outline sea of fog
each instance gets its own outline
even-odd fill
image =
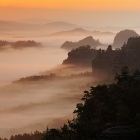
[[[46,70],[51,68],[62,63],[63,60],[67,57],[67,53],[61,49],[56,48],[54,49],[49,48],[45,47],[43,48],[34,48],[30,49],[28,48],[20,50],[10,49],[0,52],[0,85],[4,85],[10,83],[11,81],[19,79],[19,78],[37,74],[38,72]]]
[[[81,102],[80,100],[83,95],[83,90],[79,90],[79,87],[91,83],[96,80],[91,77],[82,77],[71,79],[59,79],[50,81],[27,84],[15,85],[11,84],[12,81],[20,79],[20,78],[34,75],[38,75],[42,71],[48,70],[58,65],[62,64],[63,60],[67,58],[67,51],[60,49],[63,42],[67,41],[77,41],[85,37],[63,37],[49,38],[45,37],[23,38],[16,38],[4,36],[0,40],[14,41],[23,40],[34,40],[43,44],[44,48],[35,48],[13,49],[9,48],[5,50],[0,51],[0,117],[1,115],[0,124],[0,137],[10,137],[11,135],[27,133],[34,132],[36,129],[42,132],[46,130],[47,126],[52,127],[58,127],[62,126],[64,122],[66,123],[69,119],[73,118],[73,111],[76,107],[76,103]],[[102,43],[112,44],[113,37],[111,36],[106,40],[104,36],[100,39]],[[93,38],[98,39],[98,36]]]
[[[0,51],[0,86],[2,86],[6,84],[8,84],[14,80],[24,77],[36,74],[41,71],[47,70],[54,67],[55,66],[62,64],[63,60],[67,58],[67,54],[68,52],[61,49],[60,48],[62,44],[63,43],[68,40],[69,41],[78,41],[87,36],[67,37],[42,37],[22,38],[18,37],[18,38],[4,36],[0,38],[2,39],[1,40],[13,41],[24,40],[34,40],[42,43],[44,47],[39,49],[40,48],[28,48],[16,50],[17,49],[8,49],[4,51]],[[113,36],[106,36],[108,37],[102,36],[97,36],[93,38],[97,39],[100,38],[101,43],[108,44],[112,44],[113,40]]]

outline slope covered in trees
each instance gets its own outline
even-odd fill
[[[115,83],[111,84],[104,84],[91,87],[90,91],[85,91],[80,103],[76,104],[76,108],[74,111],[74,117],[72,120],[68,121],[68,125],[64,124],[60,129],[56,128],[48,129],[43,133],[37,131],[33,134],[27,134],[11,136],[10,140],[19,140],[23,139],[32,140],[41,140],[39,139],[48,140],[94,140],[98,139],[100,140],[109,139],[113,140],[117,139],[121,140],[128,139],[138,140],[140,138],[139,133],[140,135],[140,101],[139,103],[140,97],[140,71],[136,70],[131,76],[129,73],[129,68],[125,66],[122,70],[121,74],[116,74],[115,79]],[[110,131],[108,134],[108,128]],[[118,129],[115,132],[114,129]]]
[[[92,77],[92,73],[87,71],[88,72],[82,72],[78,74],[73,74],[65,76],[56,75],[55,73],[51,73],[48,75],[36,75],[30,76],[23,78],[19,78],[21,79],[12,82],[12,84],[21,83],[21,84],[31,82],[29,83],[33,82],[37,82],[41,81],[44,82],[45,80],[45,82],[53,80],[60,80],[60,81],[73,79],[85,77]]]
[[[113,51],[112,46],[108,46],[108,49],[106,50],[98,50],[97,57],[92,61],[92,65],[93,73],[100,73],[102,71],[107,72],[105,73],[113,74],[117,72],[120,72],[121,66],[122,68],[125,64],[126,65],[130,68],[131,73],[132,72],[137,68],[140,69],[140,50],[140,37],[132,37],[128,39],[127,43],[126,43],[119,49],[114,50]]]
[[[43,133],[42,133],[38,131],[33,132],[35,133],[28,134],[24,133],[23,135],[21,134],[19,134],[14,136],[12,135],[9,140],[40,140],[42,139]],[[9,139],[3,138],[5,139],[0,138],[0,140],[7,140]]]
[[[91,46],[81,46],[81,47],[71,50],[68,54],[68,58],[63,61],[63,64],[68,64],[79,65],[84,67],[86,66],[91,67],[91,63],[94,58],[95,58],[97,54],[97,50],[92,48],[89,47]]]
[[[83,103],[78,103],[75,110],[74,109],[75,116],[69,123],[68,125],[65,125],[59,129],[54,128],[46,131],[44,135],[43,140],[83,140],[110,139],[112,140],[117,139],[122,140],[127,139],[127,140],[131,139],[136,140],[140,138],[140,102],[139,103],[140,97],[140,79],[139,77],[140,73],[137,69],[132,75],[129,75],[129,71],[128,67],[125,66],[122,70],[121,74],[119,75],[117,74],[115,78],[116,82],[116,83],[111,84],[107,85],[106,84],[102,85],[99,85],[95,87],[91,87],[90,91],[85,91],[82,100]],[[118,125],[116,133],[114,132],[113,134],[111,131],[109,135],[108,135],[103,132],[108,128],[109,129],[114,129],[116,125],[117,127]],[[122,130],[123,127],[127,129],[120,132],[119,131],[120,128]],[[103,136],[102,138],[103,134],[104,133],[104,137]]]

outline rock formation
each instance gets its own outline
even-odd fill
[[[96,72],[104,71],[111,74],[115,73],[120,71],[123,66],[127,65],[130,69],[130,71],[133,71],[135,69],[140,68],[140,37],[132,37],[128,39],[127,43],[124,44],[121,49],[112,50],[112,46],[108,46],[108,48],[105,52],[105,50],[98,50],[97,55],[97,57],[92,61],[92,65],[93,73]]]
[[[135,31],[126,29],[126,30],[121,31],[118,33],[116,35],[114,39],[113,46],[113,48],[120,48],[124,45],[123,44],[127,42],[127,41],[130,37],[134,37],[139,36]]]
[[[80,46],[84,46],[88,45],[92,48],[94,48],[100,45],[102,45],[99,41],[99,40],[92,39],[94,38],[91,36],[89,36],[77,42],[73,42],[67,41],[63,44],[62,44],[61,48],[63,49],[70,50],[78,48]]]
[[[67,64],[78,65],[85,67],[87,67],[85,66],[91,67],[92,60],[96,57],[97,53],[97,50],[95,49],[90,48],[90,46],[81,46],[81,47],[71,50],[68,54],[68,58],[63,61],[63,64]]]

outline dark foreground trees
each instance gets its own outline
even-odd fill
[[[117,126],[133,126],[137,129],[137,133],[140,133],[140,78],[140,73],[137,69],[132,75],[129,75],[129,69],[126,67],[124,67],[121,74],[119,75],[117,74],[115,78],[116,81],[117,82],[109,85],[103,84],[105,85],[99,85],[95,87],[91,87],[90,91],[85,91],[82,99],[83,103],[81,103],[77,104],[76,109],[74,112],[76,116],[73,120],[69,121],[68,125],[64,125],[62,128],[58,129],[51,129],[45,132],[43,138],[43,140],[88,140],[99,139],[100,136],[103,131],[110,127]]]
[[[37,131],[33,132],[35,133],[28,134],[24,133],[25,134],[18,134],[13,136],[13,135],[9,138],[11,139],[9,139],[3,138],[5,139],[0,138],[0,140],[41,140],[41,139],[43,135],[41,132]]]
[[[38,131],[34,131],[36,132],[30,134],[26,134],[26,133],[22,135],[20,134],[13,136],[10,137],[10,140],[40,140],[42,137],[42,133]]]

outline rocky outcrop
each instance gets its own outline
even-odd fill
[[[121,48],[122,47],[124,43],[126,43],[129,38],[131,37],[135,37],[139,36],[135,31],[126,29],[126,30],[121,31],[118,33],[116,35],[114,39],[113,46],[113,48]]]
[[[100,45],[102,45],[99,41],[99,40],[92,39],[94,38],[91,36],[89,36],[77,42],[73,42],[67,41],[63,44],[62,44],[61,48],[63,49],[70,50],[75,49],[81,46],[85,46],[88,45],[92,48],[94,48]]]
[[[134,72],[132,71],[135,69],[140,69],[140,50],[140,37],[132,37],[128,39],[127,43],[123,45],[121,49],[114,50],[113,51],[111,45],[110,47],[109,45],[107,50],[98,50],[97,57],[92,61],[92,65],[93,73],[100,73],[102,71],[112,74],[119,73],[122,67],[126,65],[127,66],[129,67],[130,71]]]

